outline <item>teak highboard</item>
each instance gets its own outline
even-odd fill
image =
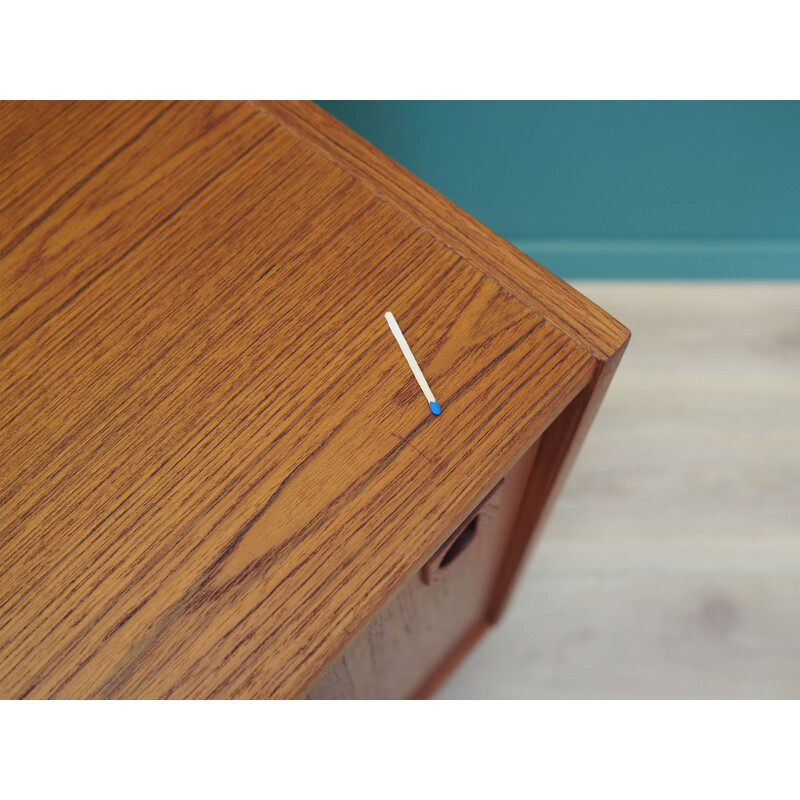
[[[311,103],[280,102],[7,103],[1,107],[0,296],[0,696],[19,698],[311,698],[428,696],[504,607],[518,570],[594,415],[630,334],[613,318]],[[433,416],[383,318],[393,311],[443,409]]]

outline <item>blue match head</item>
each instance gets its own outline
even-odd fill
[[[441,412],[441,408],[438,402],[430,402],[429,405],[431,410],[434,415],[439,415]]]

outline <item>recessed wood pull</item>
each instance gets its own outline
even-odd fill
[[[481,513],[495,496],[502,485],[502,480],[497,485],[459,528],[449,537],[424,566],[422,570],[422,579],[425,584],[430,585],[466,550],[475,538],[479,529]]]
[[[478,518],[476,515],[469,523],[448,548],[438,566],[440,570],[445,568],[450,564],[467,548],[474,538],[477,530]]]

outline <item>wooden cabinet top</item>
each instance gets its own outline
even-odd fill
[[[8,103],[0,109],[0,156],[2,163],[0,350],[0,697],[290,697],[298,694],[479,502],[497,480],[628,338],[623,326],[311,103]],[[433,417],[383,318],[388,309],[397,317],[444,411]]]

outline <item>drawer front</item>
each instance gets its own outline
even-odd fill
[[[519,502],[535,451],[535,445],[490,493],[475,510],[345,650],[338,660],[324,673],[306,696],[310,699],[384,699],[428,696],[452,667],[489,624],[488,612],[498,570],[515,518]]]

